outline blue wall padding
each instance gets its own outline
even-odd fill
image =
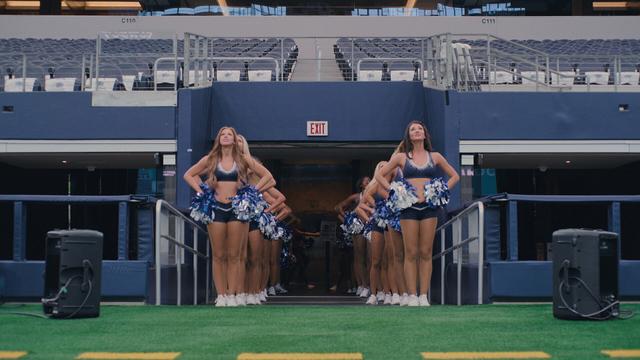
[[[0,139],[14,139],[25,140],[29,139],[44,140],[62,139],[67,140],[82,139],[175,139],[175,107],[91,107],[91,93],[87,92],[52,93],[41,92],[27,93],[0,93],[0,104],[14,107],[14,112],[0,112]]]
[[[178,93],[178,117],[177,121],[178,125],[177,136],[177,172],[176,176],[177,184],[177,204],[179,208],[188,208],[192,194],[191,189],[182,178],[186,170],[206,155],[211,148],[212,144],[211,131],[214,121],[211,116],[212,101],[211,94],[211,88],[203,88],[201,89],[180,90]]]
[[[426,124],[430,132],[434,151],[439,152],[444,155],[451,166],[459,172],[460,171],[459,152],[459,124],[453,116],[455,109],[447,104],[451,92],[425,88],[423,94],[425,101]],[[460,193],[460,188],[459,184],[451,192],[451,198],[447,208],[451,211],[461,208]],[[443,176],[442,171],[439,170],[439,176]]]
[[[113,261],[103,260],[102,267],[101,292],[103,297],[137,297],[141,298],[146,296],[146,290],[148,266],[147,261]],[[44,276],[45,266],[44,261],[26,261],[22,262],[6,261],[0,261],[0,271],[5,277],[5,296],[15,298],[42,298],[44,290]]]
[[[515,262],[501,261],[489,262],[490,283],[492,298],[501,297],[552,297],[552,263],[549,261],[519,261]]]
[[[501,260],[501,249],[500,226],[500,207],[496,205],[485,204],[484,213],[484,222],[485,236],[484,240],[485,244],[485,261],[494,261]]]
[[[531,92],[468,92],[462,93],[450,92],[450,106],[456,108],[455,115],[450,120],[460,123],[460,139],[465,140],[553,140],[640,139],[640,122],[637,121],[640,98],[636,93],[593,92],[589,93]],[[628,104],[630,111],[618,111],[621,104]]]
[[[153,262],[154,258],[154,207],[151,205],[141,205],[137,207],[137,219],[138,241],[138,260]]]
[[[501,261],[490,262],[491,292],[493,298],[508,297],[518,297],[522,298],[531,297],[546,297],[550,298],[552,295],[552,261],[519,261],[515,262]],[[619,264],[619,297],[632,297],[636,298],[640,296],[640,261],[621,260]]]
[[[211,136],[213,139],[220,127],[228,125],[234,127],[250,141],[383,141],[399,142],[407,123],[413,119],[425,120],[425,107],[422,84],[413,82],[381,83],[348,82],[241,83],[216,83],[212,88],[212,113],[214,125]],[[311,120],[328,121],[329,128],[327,137],[308,138],[306,134],[306,123]]]
[[[619,267],[619,292],[620,296],[631,297],[640,297],[640,261],[624,260],[620,260]]]

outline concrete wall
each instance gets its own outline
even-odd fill
[[[95,38],[98,32],[146,31],[158,36],[182,35],[187,32],[210,36],[227,37],[339,37],[343,36],[410,37],[428,36],[441,33],[491,34],[510,39],[580,39],[637,38],[640,27],[640,17],[635,16],[547,17],[373,17],[327,16],[247,17],[194,16],[184,17],[131,17],[109,16],[0,16],[0,38]]]

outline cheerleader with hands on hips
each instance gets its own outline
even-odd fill
[[[400,212],[400,223],[404,247],[404,275],[409,294],[408,306],[430,306],[427,295],[430,284],[432,271],[432,254],[438,211],[442,206],[432,206],[438,203],[447,203],[441,199],[434,199],[424,196],[430,185],[436,177],[436,168],[440,168],[449,178],[446,184],[437,183],[442,187],[453,188],[459,180],[459,176],[456,171],[440,153],[432,152],[430,136],[425,125],[419,121],[411,121],[405,129],[404,137],[400,144],[398,152],[391,157],[389,161],[376,175],[376,179],[385,190],[389,190],[390,184],[386,177],[398,169],[402,171],[404,178],[414,189],[417,201]],[[420,296],[418,298],[417,287],[419,281]]]
[[[256,185],[257,191],[264,191],[273,181],[273,177],[267,169],[248,155],[244,155],[238,144],[236,131],[231,127],[222,127],[217,134],[212,148],[208,154],[186,171],[183,178],[200,197],[205,188],[200,176],[207,176],[206,184],[212,190],[214,203],[211,222],[207,224],[207,228],[213,252],[212,264],[215,284],[217,295],[216,306],[238,306],[236,296],[242,292],[244,278],[239,276],[244,272],[241,268],[246,265],[241,261],[243,251],[246,251],[246,239],[249,225],[247,220],[239,220],[235,215],[231,199],[235,196],[242,185],[247,183],[247,176],[249,172],[255,173],[260,179]]]

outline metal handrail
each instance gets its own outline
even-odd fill
[[[207,246],[206,255],[198,251],[198,232],[208,234],[205,229],[167,202],[163,200],[157,200],[155,211],[155,272],[156,287],[155,291],[156,301],[156,305],[161,305],[161,261],[160,244],[163,239],[172,242],[176,247],[176,258],[177,306],[181,305],[181,261],[179,249],[187,250],[193,254],[193,305],[197,304],[198,269],[197,262],[198,257],[210,260],[210,246]],[[167,211],[175,216],[181,221],[179,226],[175,231],[184,231],[184,224],[189,224],[194,229],[193,234],[193,248],[184,244],[184,239],[181,235],[174,238],[168,235],[162,233],[161,219],[163,210]],[[207,269],[206,274],[206,288],[205,299],[209,300],[209,291],[210,273]]]
[[[441,243],[441,251],[432,257],[433,260],[440,259],[441,265],[441,294],[441,304],[445,304],[445,255],[458,251],[457,278],[457,305],[461,305],[461,286],[462,258],[461,253],[463,246],[473,241],[478,240],[478,304],[482,304],[484,292],[483,286],[484,272],[484,204],[481,200],[472,204],[441,225],[436,229],[435,233],[440,233]],[[456,238],[454,237],[452,246],[445,249],[445,244],[446,230],[450,227],[455,231],[454,227],[460,227],[462,219],[470,216],[474,211],[478,211],[478,221],[476,229],[477,235],[462,239],[462,232],[458,229]],[[471,222],[468,226],[471,227]]]
[[[449,37],[453,36],[458,37],[485,37],[488,41],[492,41],[489,39],[494,39],[507,42],[515,46],[520,47],[529,51],[537,52],[540,55],[548,55],[541,51],[515,42],[511,40],[505,39],[491,34],[487,34],[455,33],[439,33],[441,34],[432,35],[431,37],[449,36]]]

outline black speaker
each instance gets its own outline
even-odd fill
[[[575,229],[564,229],[553,232],[552,254],[553,262],[553,314],[556,318],[565,319],[595,319],[600,320],[615,317],[619,315],[618,292],[618,234],[599,230]]]
[[[42,301],[45,314],[55,318],[74,318],[97,317],[100,310],[101,286],[100,282],[102,261],[103,233],[91,230],[56,230],[47,232],[46,244],[44,297]]]

